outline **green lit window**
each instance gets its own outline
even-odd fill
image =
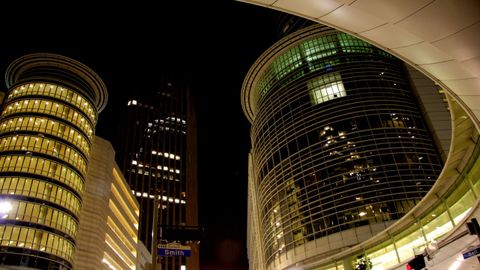
[[[307,83],[310,95],[311,103],[315,105],[334,99],[346,96],[346,92],[343,84],[341,78],[340,74],[336,73],[331,73],[311,80]]]
[[[367,256],[370,260],[372,264],[373,269],[386,269],[390,267],[392,267],[398,264],[398,259],[394,244],[386,241],[385,246],[381,247],[383,248],[373,250],[371,251],[367,251]]]
[[[326,37],[322,37],[310,40],[309,40],[302,44],[301,45],[305,58],[308,62],[312,62],[319,59],[335,54],[337,46],[334,42]]]
[[[447,204],[449,205],[451,215],[455,223],[460,223],[471,208],[475,203],[475,198],[469,186],[466,182],[461,182],[455,191],[451,194],[447,200]],[[448,232],[449,226],[444,229]]]
[[[373,53],[374,51],[372,45],[344,33],[340,33],[338,34],[337,34],[339,41],[340,45],[345,53]],[[387,54],[382,54],[380,50],[376,50],[379,54],[385,55]]]
[[[269,65],[265,68],[257,83],[256,88],[261,98],[265,96],[275,84],[278,80],[284,80],[291,81],[306,74],[303,70],[298,68],[304,63],[308,63],[308,72],[311,72],[322,69],[330,70],[334,66],[338,64],[338,59],[331,59],[331,56],[343,53],[360,53],[375,54],[391,58],[391,55],[359,39],[344,33],[340,33],[317,37],[307,40],[302,43],[287,50],[279,56]]]
[[[475,194],[480,194],[480,159],[478,159],[474,165],[473,165],[471,170],[467,177],[467,178],[471,183],[472,186],[473,184],[473,190]]]
[[[280,79],[284,77],[284,76],[300,66],[301,64],[301,56],[300,52],[298,48],[293,48],[282,55],[275,60],[272,65],[275,73],[277,77],[277,79]]]
[[[415,255],[415,251],[419,251],[423,249],[426,245],[426,241],[422,233],[420,228],[417,226],[413,226],[396,237],[394,237],[398,254],[400,261],[404,261],[414,256]]]
[[[427,240],[432,241],[430,240],[435,240],[442,236],[454,227],[448,216],[448,212],[443,212],[443,213],[436,217],[428,223],[423,226],[424,233]]]

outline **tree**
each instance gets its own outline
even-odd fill
[[[355,265],[355,270],[368,270],[372,269],[373,264],[372,263],[369,258],[362,255],[359,255],[356,260]]]

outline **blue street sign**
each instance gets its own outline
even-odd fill
[[[478,254],[480,254],[480,246],[478,247],[477,247],[462,254],[464,259],[466,259],[470,257],[474,256]]]
[[[157,251],[157,255],[162,256],[179,256],[190,257],[191,255],[191,250],[184,249],[166,248],[158,248]]]

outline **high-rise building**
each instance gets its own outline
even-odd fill
[[[75,247],[75,242],[86,177],[97,115],[107,103],[107,91],[105,85],[96,73],[86,66],[67,57],[53,54],[31,54],[19,58],[10,64],[6,72],[6,82],[9,89],[1,111],[0,126],[0,265],[39,269],[72,269],[72,257]]]
[[[286,269],[297,261],[328,257],[368,239],[398,220],[418,203],[434,183],[441,171],[443,162],[421,111],[403,63],[391,55],[367,43],[339,31],[320,25],[315,25],[295,32],[279,40],[258,59],[247,74],[242,90],[242,106],[247,117],[252,124],[251,136],[252,146],[249,165],[249,209],[248,236],[249,258],[252,269]],[[350,269],[347,262],[344,269]]]
[[[132,194],[129,186],[119,169],[115,161],[115,153],[112,146],[108,141],[96,136],[93,141],[82,208],[80,212],[80,219],[73,264],[75,270],[109,270],[113,269],[120,270],[143,270],[148,268],[151,263],[151,256],[142,243],[138,239],[139,206],[137,201]]]
[[[156,253],[157,245],[175,242],[191,249],[191,256],[158,256],[158,264],[163,269],[192,269],[199,269],[198,245],[194,243],[187,243],[186,239],[175,239],[164,233],[173,230],[198,226],[197,199],[197,177],[196,122],[191,94],[188,85],[178,80],[160,80],[158,90],[153,93],[131,98],[127,104],[127,114],[122,134],[124,143],[119,152],[118,159],[126,179],[140,204],[140,215],[139,238],[152,253]]]

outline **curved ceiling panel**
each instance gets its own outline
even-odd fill
[[[395,55],[424,73],[456,96],[468,112],[475,117],[475,124],[479,129],[480,104],[480,1],[474,0],[392,0],[386,1],[354,0],[239,0],[244,2],[274,9],[299,16],[333,27],[367,41]]]

